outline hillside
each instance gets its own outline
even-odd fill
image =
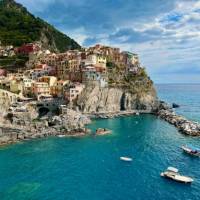
[[[43,48],[48,48],[54,51],[63,52],[69,49],[75,49],[80,48],[80,45],[75,41],[69,37],[57,30],[52,26],[47,23],[41,19],[37,18],[27,11],[22,5],[17,3],[13,0],[0,0],[0,40],[2,45],[10,45],[19,46],[23,44],[37,41],[41,41]]]

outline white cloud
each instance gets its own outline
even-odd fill
[[[83,43],[88,36],[84,28],[85,27],[81,27],[73,30],[68,31],[70,30],[63,30],[64,33],[72,38],[80,44],[84,44]]]

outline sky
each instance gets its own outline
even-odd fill
[[[40,17],[56,27],[58,29],[74,39],[82,45],[86,47],[91,46],[97,43],[100,44],[119,47],[123,50],[127,50],[139,54],[141,63],[147,70],[149,74],[155,83],[200,83],[200,0],[17,0],[36,16]]]

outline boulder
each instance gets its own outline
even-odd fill
[[[173,103],[172,106],[172,108],[179,108],[181,106],[175,103]]]

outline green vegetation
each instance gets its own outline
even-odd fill
[[[29,59],[28,56],[24,56],[16,55],[17,56],[7,57],[0,57],[0,64],[1,68],[4,68],[10,71],[16,72],[19,69],[25,66],[25,64],[28,60]]]
[[[122,88],[127,91],[134,94],[137,93],[137,94],[141,94],[144,92],[148,92],[151,88],[152,90],[153,83],[146,73],[145,68],[139,68],[139,70],[137,74],[125,74],[117,67],[113,69],[108,71],[108,83],[110,87],[115,87]]]
[[[0,40],[3,45],[14,45],[15,47],[20,46],[25,43],[35,42],[41,40],[41,34],[45,35],[48,40],[48,45],[50,49],[54,48],[61,52],[63,52],[69,49],[75,49],[80,48],[80,45],[70,38],[57,30],[52,26],[45,22],[41,19],[35,17],[31,14],[21,5],[17,3],[13,0],[0,0]]]

